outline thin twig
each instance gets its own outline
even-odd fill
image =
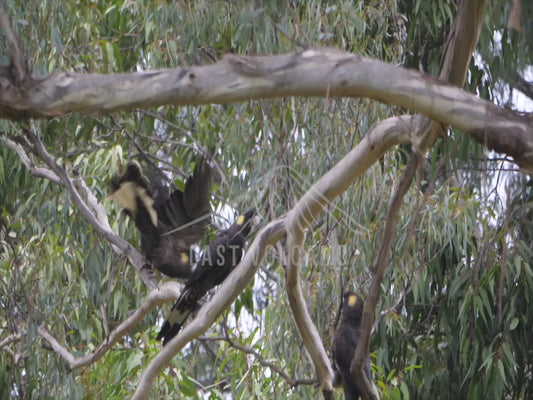
[[[203,337],[202,340],[211,341],[225,341],[232,347],[247,354],[251,355],[262,365],[269,368],[278,374],[293,388],[302,385],[314,385],[319,382],[315,379],[295,379],[289,376],[286,372],[273,362],[268,360],[258,352],[252,348],[239,343],[232,338],[229,332],[227,325],[223,323],[224,331],[224,336],[208,337]]]
[[[502,253],[500,271],[500,275],[498,291],[498,323],[502,325],[503,315],[504,288],[505,284],[506,274],[508,258],[508,246],[503,246]],[[511,197],[508,193],[507,200],[506,209],[503,230],[504,234],[501,237],[506,238],[509,232],[509,225],[511,209]],[[501,330],[504,330],[503,326]]]
[[[187,130],[173,123],[167,119],[163,117],[160,113],[154,112],[147,110],[142,110],[142,113],[157,119],[161,121],[169,127],[178,131],[192,141],[194,145],[194,149],[200,152],[204,157],[210,161],[217,171],[221,179],[222,184],[227,184],[228,180],[225,174],[224,170],[216,160],[212,156],[208,148],[201,145],[194,136]],[[184,146],[184,144],[179,142],[169,140],[168,138],[164,138],[165,142],[181,146]],[[154,140],[159,139],[158,137],[155,136],[151,138]]]

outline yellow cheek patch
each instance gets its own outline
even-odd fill
[[[357,301],[357,296],[355,295],[350,295],[348,299],[348,305],[351,307],[355,306],[355,305]]]
[[[243,225],[245,222],[246,217],[243,215],[239,216],[239,217],[237,221],[237,225]]]
[[[185,253],[181,253],[181,263],[184,264],[188,264],[189,262],[189,256]]]

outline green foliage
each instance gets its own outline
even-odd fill
[[[531,187],[498,160],[484,161],[489,154],[460,132],[451,132],[449,139],[441,141],[431,152],[403,207],[389,269],[382,286],[381,312],[371,344],[374,381],[382,399],[453,398],[531,398],[532,343],[527,329],[533,319],[531,300],[533,295]],[[228,51],[243,54],[291,52],[314,46],[332,46],[436,74],[456,9],[452,1],[391,1],[372,2],[272,1],[247,2],[69,1],[9,1],[5,6],[24,43],[24,50],[36,75],[59,71],[110,73],[212,63]],[[152,313],[99,361],[87,368],[69,372],[63,360],[38,336],[37,327],[42,323],[75,357],[89,354],[106,339],[106,335],[141,305],[146,291],[136,271],[91,228],[63,187],[31,175],[14,152],[0,147],[0,341],[12,334],[28,332],[16,341],[0,349],[0,398],[120,399],[131,396],[144,369],[161,349],[153,337],[168,306]],[[72,177],[81,177],[106,208],[112,229],[136,246],[140,242],[133,225],[108,198],[108,179],[130,160],[158,164],[174,184],[181,187],[200,151],[210,151],[218,169],[212,204],[216,215],[202,246],[233,218],[232,212],[255,206],[267,222],[289,210],[308,188],[363,138],[374,123],[399,112],[365,99],[276,99],[239,104],[192,107],[162,107],[101,117],[76,114],[35,124],[48,150]],[[253,283],[205,337],[188,345],[159,378],[152,392],[152,398],[302,398],[317,398],[319,389],[308,383],[293,387],[273,368],[264,365],[266,359],[295,380],[315,378],[292,319],[285,294],[283,266],[275,250],[267,258]],[[307,237],[302,286],[310,303],[310,312],[328,349],[343,288],[367,292],[387,208],[410,149],[387,154],[329,208]],[[491,3],[479,50],[483,66],[471,65],[469,86],[489,99],[506,76],[530,63],[529,41],[504,29],[509,9]],[[0,135],[15,140],[23,138],[22,126],[0,121]],[[502,52],[494,52],[494,32],[502,30]],[[260,357],[239,350],[235,343]]]

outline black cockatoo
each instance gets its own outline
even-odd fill
[[[158,341],[162,339],[164,345],[177,334],[188,317],[197,307],[199,300],[211,289],[223,281],[241,260],[245,243],[251,229],[252,221],[256,214],[256,210],[251,210],[239,216],[235,222],[227,229],[221,232],[209,245],[200,258],[195,269],[186,283],[180,296],[174,305],[167,319],[164,323],[157,337]]]
[[[156,269],[168,276],[178,278],[188,278],[191,274],[190,246],[200,240],[203,236],[210,219],[210,205],[209,205],[212,169],[203,158],[196,166],[192,176],[187,179],[184,191],[175,190],[170,194],[168,189],[154,184],[152,188],[143,176],[139,166],[134,163],[128,164],[125,174],[113,178],[110,185],[113,197],[118,200],[127,213],[134,221],[141,235],[141,251]]]
[[[333,354],[336,366],[340,375],[344,392],[345,400],[356,400],[360,398],[361,394],[353,376],[350,372],[351,363],[361,336],[361,327],[364,302],[358,295],[353,292],[346,292],[343,296],[343,302],[341,312],[340,323],[335,333],[333,348]],[[370,379],[370,372],[369,355],[364,369],[369,381]]]

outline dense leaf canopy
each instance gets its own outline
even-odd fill
[[[361,141],[375,123],[405,111],[366,98],[281,98],[222,105],[147,108],[102,115],[75,114],[43,121],[0,122],[0,197],[0,399],[36,398],[43,399],[121,399],[132,396],[146,365],[162,350],[155,337],[172,301],[150,312],[97,361],[73,371],[42,332],[43,328],[76,358],[92,353],[117,326],[142,306],[149,291],[138,271],[84,216],[65,185],[31,174],[27,165],[46,166],[27,140],[27,130],[36,132],[50,155],[74,180],[81,179],[104,207],[112,229],[138,248],[140,238],[132,223],[108,197],[110,178],[132,160],[161,169],[170,183],[182,188],[200,155],[210,158],[216,176],[211,203],[214,216],[198,251],[233,221],[235,213],[255,207],[263,218],[263,225],[289,211],[309,187]],[[528,327],[533,321],[533,184],[502,154],[493,153],[459,130],[450,129],[429,151],[401,208],[391,255],[382,285],[370,349],[374,384],[382,399],[415,398],[533,398],[533,337]],[[61,1],[6,1],[5,9],[20,37],[25,56],[35,77],[55,72],[108,73],[144,71],[214,63],[225,54],[276,54],[330,46],[438,76],[457,6],[454,1],[247,1]],[[285,258],[281,246],[270,249],[253,282],[207,332],[177,355],[152,386],[151,398],[318,398],[316,376],[290,312],[284,278]],[[355,290],[364,295],[369,289],[388,206],[412,151],[410,146],[399,145],[385,155],[322,213],[306,236],[301,282],[313,321],[329,352],[343,290]],[[520,111],[532,111],[532,100],[519,92],[532,77],[533,3],[521,0],[521,31],[508,28],[514,1],[488,1],[485,22],[467,77],[466,89],[499,105]],[[7,48],[1,47],[0,61],[9,62]],[[160,284],[170,279],[158,275]]]

